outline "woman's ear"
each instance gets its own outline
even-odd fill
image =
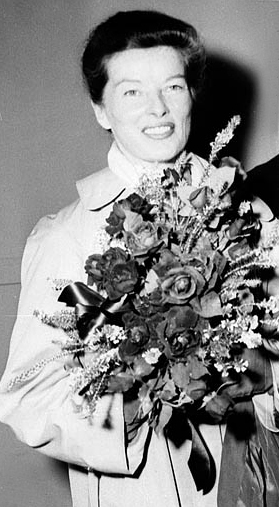
[[[97,104],[92,101],[91,100],[91,104],[95,114],[97,122],[106,130],[111,130],[110,122],[109,122],[104,105],[100,104]]]

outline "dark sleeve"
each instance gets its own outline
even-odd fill
[[[249,198],[249,195],[256,195],[266,202],[276,216],[279,216],[279,154],[267,162],[256,167],[247,173],[247,178],[244,183],[243,193]]]

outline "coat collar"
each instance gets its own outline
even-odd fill
[[[77,189],[82,202],[85,207],[93,211],[97,211],[106,206],[124,194],[131,193],[139,181],[140,176],[145,172],[150,170],[150,164],[146,166],[136,159],[131,158],[124,152],[113,142],[108,154],[108,167],[92,174],[76,183]]]
[[[113,173],[109,167],[96,172],[76,183],[77,188],[81,201],[86,209],[94,211],[97,211],[108,205],[122,195],[126,189],[125,181]]]
[[[140,176],[147,168],[142,165],[138,162],[129,159],[117,146],[114,141],[108,153],[108,167],[92,174],[83,179],[79,180],[76,184],[81,201],[86,209],[93,211],[98,211],[111,203],[120,197],[126,196],[133,191],[137,184]],[[192,178],[193,176],[193,186],[198,181],[206,163],[203,159],[193,154],[189,154],[193,167]]]
[[[127,187],[131,185],[128,175],[133,173],[133,167],[117,147],[115,143],[113,143],[108,154],[108,167],[94,173],[76,183],[79,196],[85,208],[93,211],[97,211],[108,205],[122,195],[125,191]]]

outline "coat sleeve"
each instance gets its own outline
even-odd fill
[[[262,424],[269,430],[275,432],[279,432],[279,393],[278,389],[279,383],[279,349],[278,340],[270,340],[264,339],[265,348],[270,352],[270,359],[273,381],[273,391],[257,395],[253,397],[253,402],[258,416]],[[263,242],[266,243],[270,238],[277,237],[279,233],[279,223],[278,219],[270,219],[270,210],[261,199],[255,198],[255,202],[254,211],[261,217],[261,234]],[[273,278],[269,279],[266,285],[267,289],[267,293],[271,296],[279,296],[279,246],[276,242],[270,253],[270,257],[274,264],[274,274]]]
[[[84,261],[79,244],[64,227],[55,225],[55,217],[49,217],[41,222],[28,239],[23,258],[22,269],[22,286],[17,317],[12,336],[8,361],[0,386],[0,420],[4,423],[10,425],[19,439],[49,456],[68,462],[107,473],[133,474],[140,464],[142,460],[148,428],[144,426],[131,444],[126,449],[124,435],[124,424],[122,394],[104,396],[100,401],[91,423],[74,412],[70,394],[69,374],[64,366],[65,358],[48,362],[41,370],[35,371],[29,380],[18,384],[8,391],[7,387],[10,381],[18,375],[31,369],[41,361],[55,356],[61,350],[59,342],[64,332],[41,323],[34,315],[34,309],[42,310],[50,313],[58,309],[57,294],[51,287],[51,279],[81,280],[84,276],[83,269]],[[110,427],[105,423],[109,413]]]

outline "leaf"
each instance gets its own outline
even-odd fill
[[[174,382],[172,379],[168,379],[165,384],[160,394],[160,396],[161,400],[165,401],[169,401],[172,399],[173,399],[176,394],[176,387]]]
[[[150,294],[156,289],[158,288],[158,282],[159,278],[158,276],[153,269],[150,269],[146,277],[144,288],[144,293],[145,295]]]
[[[189,203],[182,207],[179,211],[179,215],[182,216],[189,216],[189,215],[191,212],[193,208],[192,207]]]
[[[133,369],[135,376],[139,377],[143,378],[142,377],[150,375],[154,369],[154,366],[151,365],[146,362],[143,357],[139,356],[137,356],[134,360],[133,365]]]
[[[205,406],[205,410],[212,418],[215,422],[219,422],[223,421],[226,414],[228,410],[232,407],[233,403],[231,398],[227,395],[223,394],[219,395],[216,395],[212,397],[207,402]]]
[[[225,186],[228,188],[233,184],[235,177],[235,167],[224,166],[219,169],[217,169],[211,172],[209,180],[209,185],[213,190],[220,189]]]
[[[190,381],[190,376],[191,370],[187,364],[180,362],[171,366],[171,375],[174,382],[178,387],[184,389],[185,391]]]
[[[201,316],[205,318],[209,318],[217,316],[222,314],[222,311],[220,299],[217,293],[213,291],[210,291],[200,299],[200,308],[202,308],[198,312]]]
[[[227,263],[227,261],[226,257],[222,254],[220,252],[216,251],[214,254],[213,259],[214,264],[219,274],[221,274],[223,271]]]
[[[195,356],[189,356],[187,361],[187,365],[191,373],[191,379],[196,380],[201,379],[204,375],[208,374],[208,370],[201,360],[197,359],[199,358]]]
[[[134,379],[130,374],[123,372],[116,374],[109,377],[109,380],[108,385],[106,391],[111,393],[120,392],[125,392],[129,390],[133,385],[134,383]]]
[[[188,204],[191,193],[196,190],[196,187],[191,186],[187,185],[183,185],[185,186],[178,186],[177,190],[177,194],[183,203]]]
[[[162,404],[162,407],[157,418],[156,417],[155,428],[155,432],[158,436],[160,434],[168,423],[172,415],[173,410],[171,406],[164,404]]]
[[[191,381],[187,387],[186,393],[191,399],[195,401],[202,398],[205,394],[207,390],[207,386],[204,380],[198,379],[200,380],[191,380]]]

